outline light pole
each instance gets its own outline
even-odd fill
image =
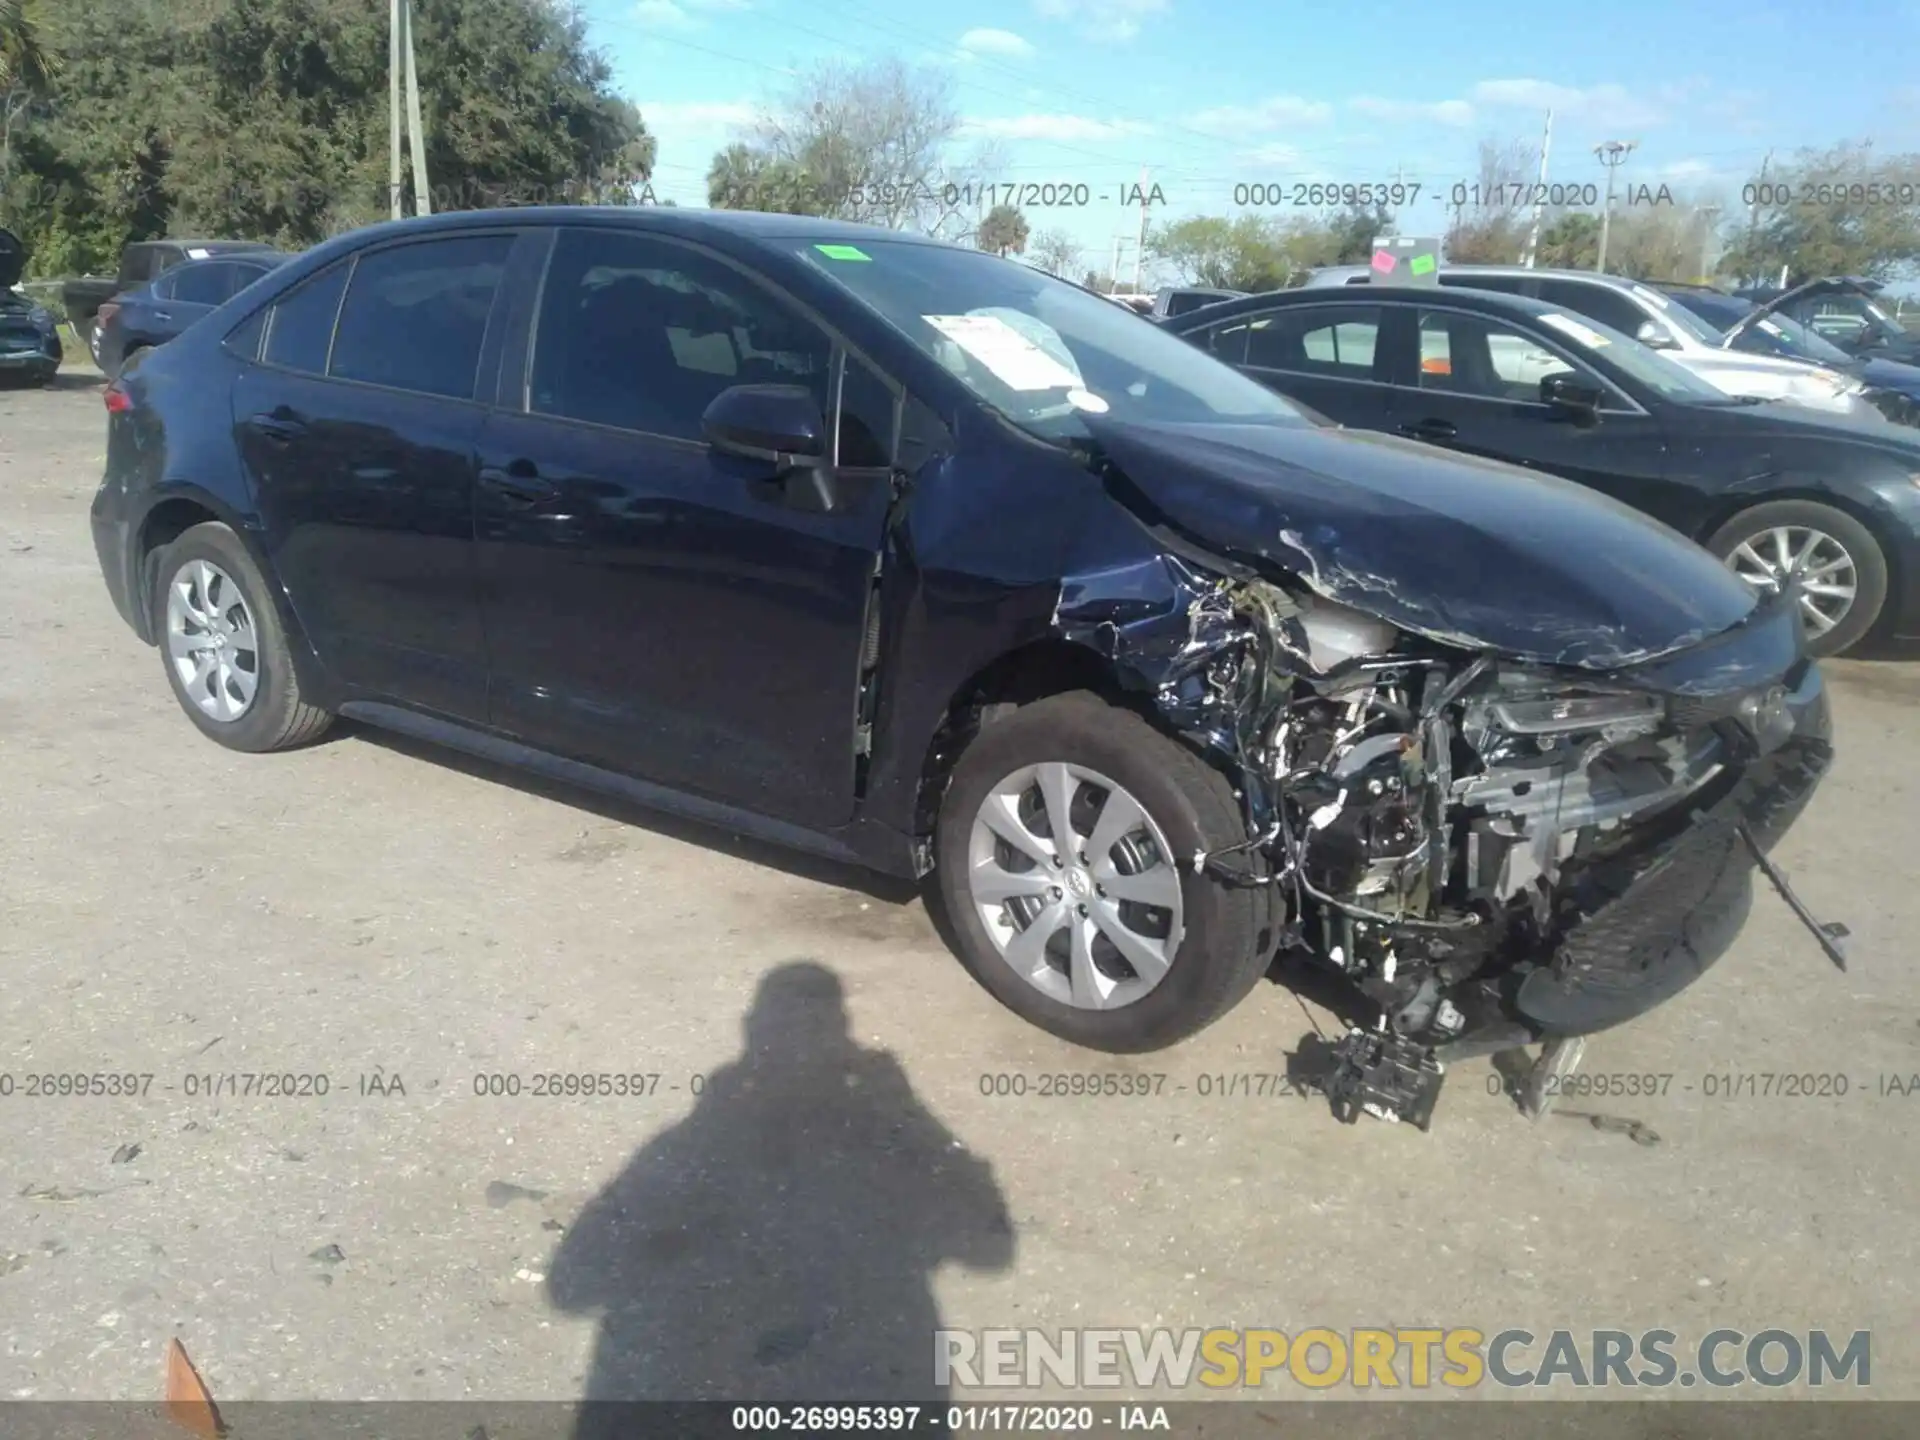
[[[1623,141],[1613,140],[1604,142],[1594,148],[1595,155],[1608,171],[1606,198],[1602,220],[1595,271],[1605,273],[1614,191],[1615,175],[1618,168],[1637,145],[1637,141]]]
[[[1721,212],[1723,207],[1719,205],[1709,205],[1701,208],[1702,228],[1699,274],[1702,283],[1712,283],[1708,265],[1709,250],[1714,237],[1715,227],[1714,222]]]

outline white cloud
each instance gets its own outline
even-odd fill
[[[632,13],[642,26],[660,30],[685,31],[699,28],[705,23],[690,12],[736,11],[748,8],[749,0],[638,0]]]
[[[1193,128],[1236,134],[1271,131],[1307,125],[1323,125],[1332,119],[1333,107],[1328,103],[1291,95],[1276,95],[1253,104],[1215,107],[1194,115],[1187,124]]]
[[[663,126],[703,131],[740,128],[753,123],[758,112],[752,104],[740,101],[695,101],[691,102],[660,102],[640,105],[643,119],[651,131],[657,132]]]
[[[970,118],[963,123],[962,130],[968,135],[1010,140],[1063,141],[1067,142],[1111,140],[1152,133],[1154,127],[1145,123],[1125,120],[1105,121],[1073,114],[1035,113],[1009,117]]]
[[[1106,42],[1127,42],[1138,36],[1143,19],[1170,10],[1170,0],[1034,0],[1034,9],[1041,18],[1072,22],[1089,38]]]
[[[1251,164],[1279,167],[1285,170],[1298,165],[1304,158],[1299,150],[1289,145],[1276,143],[1256,147],[1243,153],[1243,158]]]
[[[1431,123],[1454,127],[1465,127],[1473,124],[1475,116],[1473,104],[1458,99],[1427,103],[1358,95],[1347,102],[1348,108],[1361,115],[1392,122]]]
[[[975,28],[964,33],[957,43],[958,51],[969,56],[983,55],[1024,58],[1034,55],[1034,46],[1020,35],[1006,30],[987,28]]]
[[[1638,96],[1616,83],[1584,88],[1572,87],[1532,78],[1481,81],[1470,92],[1472,100],[1484,106],[1556,111],[1556,116],[1578,117],[1598,123],[1631,128],[1655,124],[1665,117],[1663,108],[1647,97]]]
[[[634,16],[639,23],[649,28],[665,30],[684,30],[693,28],[695,22],[676,0],[640,0],[634,7]]]
[[[1656,173],[1663,178],[1681,180],[1697,180],[1717,174],[1715,167],[1708,161],[1697,158],[1689,158],[1658,167]]]

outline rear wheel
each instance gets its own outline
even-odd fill
[[[105,369],[101,364],[101,339],[100,324],[96,317],[87,322],[85,338],[90,357],[97,368]]]
[[[1111,1052],[1147,1051],[1171,1045],[1217,1019],[1247,994],[1263,973],[1273,944],[1271,888],[1229,886],[1192,868],[1189,856],[1245,842],[1239,804],[1225,778],[1139,716],[1083,691],[1027,705],[985,727],[957,764],[937,825],[937,879],[961,959],[983,986],[1024,1019],[1074,1043]]]
[[[1811,653],[1822,656],[1840,654],[1866,636],[1879,618],[1889,589],[1885,556],[1871,533],[1856,518],[1834,507],[1806,500],[1783,500],[1759,504],[1732,517],[1708,540],[1708,548],[1760,595],[1776,594],[1792,577],[1800,580],[1802,616]]]
[[[159,647],[169,684],[186,715],[204,734],[230,749],[252,752],[286,749],[315,739],[330,725],[330,714],[302,701],[287,641],[261,573],[234,532],[224,524],[209,521],[187,529],[157,557],[152,613],[158,622]]]

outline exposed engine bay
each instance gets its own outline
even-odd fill
[[[1152,564],[1083,578],[1064,586],[1056,624],[1150,686],[1154,705],[1176,729],[1224,761],[1245,809],[1247,841],[1228,850],[1182,858],[1225,884],[1273,887],[1281,914],[1279,949],[1336,971],[1377,1015],[1342,1041],[1325,1088],[1343,1119],[1365,1112],[1426,1127],[1447,1062],[1616,1025],[1676,992],[1717,956],[1745,918],[1757,861],[1839,964],[1841,927],[1816,927],[1763,856],[1803,803],[1830,754],[1824,738],[1795,741],[1794,672],[1705,694],[1670,694],[1624,675],[1526,664],[1414,634],[1314,590],[1251,573],[1220,575],[1201,562],[1163,554]]]

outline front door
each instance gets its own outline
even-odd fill
[[[546,274],[523,390],[489,420],[481,438],[476,530],[490,652],[493,725],[534,745],[815,829],[846,822],[853,810],[858,685],[872,579],[892,490],[885,448],[851,453],[852,412],[861,411],[890,443],[894,409],[886,383],[853,360],[841,410],[840,506],[829,514],[802,507],[800,487],[780,482],[770,464],[716,453],[702,437],[702,414],[718,393],[735,384],[801,384],[833,416],[842,353],[829,333],[757,278],[702,248],[635,231],[582,228],[561,230]]]
[[[1400,394],[1395,422],[1400,433],[1447,447],[1548,472],[1589,486],[1670,523],[1682,523],[1691,492],[1668,481],[1667,441],[1662,423],[1569,354],[1519,325],[1480,313],[1421,306],[1418,315],[1419,360],[1415,385]],[[1551,376],[1562,376],[1606,395],[1597,424],[1577,425],[1568,412],[1541,399],[1541,382]]]

